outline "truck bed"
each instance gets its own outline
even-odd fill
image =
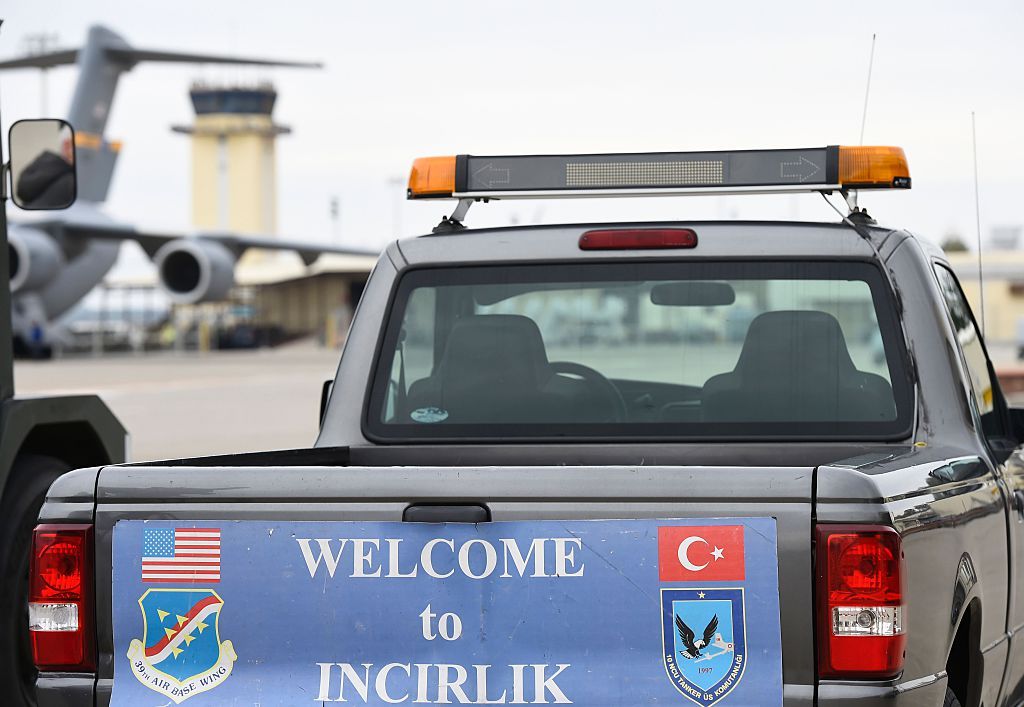
[[[735,466],[391,466],[284,466],[281,462],[344,454],[344,450],[317,450],[260,456],[251,460],[265,464],[218,469],[205,466],[203,461],[109,467],[99,473],[95,521],[97,557],[97,623],[99,627],[99,691],[103,705],[112,687],[115,663],[124,658],[115,653],[111,590],[113,586],[112,539],[118,521],[145,519],[228,523],[234,521],[400,521],[410,504],[482,504],[488,509],[492,521],[615,519],[673,519],[775,517],[778,530],[778,567],[782,633],[783,677],[786,692],[808,696],[814,685],[813,633],[805,608],[813,604],[811,556],[812,521],[811,504],[812,466],[739,467]],[[350,450],[350,456],[372,456],[368,450]],[[158,472],[161,483],[151,483]]]

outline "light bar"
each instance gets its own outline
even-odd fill
[[[408,198],[529,198],[711,194],[822,192],[844,189],[911,188],[909,169],[903,150],[897,147],[862,147],[830,146],[820,148],[695,152],[514,156],[482,156],[464,155],[416,159],[409,178]]]

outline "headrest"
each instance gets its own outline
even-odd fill
[[[493,315],[474,315],[460,319],[453,327],[437,370],[447,380],[457,377],[467,380],[500,378],[504,384],[539,386],[550,374],[542,336],[535,322],[527,316],[497,314]]]
[[[832,315],[819,311],[776,311],[760,314],[750,324],[735,371],[746,376],[771,376],[797,370],[807,379],[823,376],[833,376],[856,372],[839,323]]]

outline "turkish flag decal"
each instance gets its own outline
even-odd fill
[[[717,525],[713,526],[662,526],[658,528],[658,541],[659,575],[661,581],[741,581],[745,579],[744,547],[744,527],[739,525]]]

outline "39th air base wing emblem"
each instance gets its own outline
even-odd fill
[[[148,589],[138,601],[143,615],[143,637],[131,640],[127,654],[134,674],[141,683],[179,703],[194,695],[216,687],[229,677],[236,657],[231,641],[220,642],[219,617],[224,601],[211,589]]]
[[[669,678],[681,693],[698,704],[706,707],[724,698],[741,681],[746,663],[744,604],[743,589],[662,589],[662,614],[664,659]]]

